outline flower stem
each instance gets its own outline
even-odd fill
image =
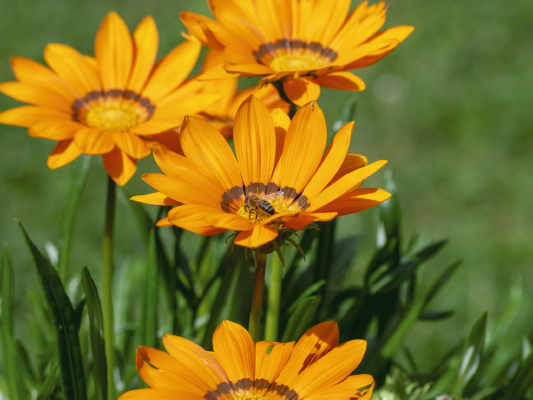
[[[105,350],[107,369],[107,376],[108,400],[116,399],[115,390],[114,374],[115,364],[114,341],[114,321],[112,295],[113,291],[114,257],[114,223],[116,198],[115,185],[114,181],[108,176],[108,181],[106,207],[106,215],[103,242],[103,304]]]
[[[267,255],[257,252],[256,271],[254,288],[251,307],[249,323],[249,331],[254,341],[255,342],[259,341],[260,323],[262,299],[265,280],[265,276]]]
[[[268,294],[268,299],[265,330],[265,341],[278,341],[279,316],[283,275],[283,266],[279,256],[275,255],[272,261],[270,284]],[[284,247],[281,245],[281,254],[284,255]]]

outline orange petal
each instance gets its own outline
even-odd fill
[[[275,239],[279,233],[275,230],[265,226],[255,226],[253,230],[247,231],[243,231],[238,234],[234,241],[235,244],[245,247],[250,248],[256,248],[268,243]]]
[[[274,171],[272,175],[271,181],[276,183],[280,183],[281,166],[280,161],[283,151],[285,141],[286,133],[290,124],[291,120],[285,112],[279,108],[274,108],[270,113],[272,117],[275,129],[276,135],[276,153],[274,165]]]
[[[331,350],[337,346],[339,338],[339,332],[337,324],[333,321],[328,321],[316,325],[305,333],[296,344],[288,362],[281,372],[279,376],[276,380],[278,386],[284,385],[289,386],[290,383],[296,380],[301,372],[307,368],[310,364],[315,362]]]
[[[209,214],[204,217],[207,222],[211,225],[216,228],[228,230],[243,231],[252,230],[255,225],[250,221],[245,218],[235,214],[225,213],[219,213],[215,214]]]
[[[11,57],[11,67],[15,75],[20,82],[40,86],[56,92],[60,94],[64,97],[73,101],[75,98],[75,92],[70,88],[68,86],[65,81],[48,68],[30,59],[22,57]]]
[[[197,234],[209,236],[221,233],[227,231],[224,229],[217,229],[211,226],[204,218],[207,213],[223,212],[215,209],[214,208],[201,205],[185,205],[176,207],[169,211],[168,216],[169,221],[174,225],[190,231]]]
[[[287,363],[292,352],[295,342],[285,343],[279,343],[262,341],[255,344],[256,354],[255,374],[256,384],[255,395],[264,395],[268,389],[271,383],[275,381],[283,368]],[[269,383],[263,388],[259,388],[257,385],[257,380],[264,380]],[[267,352],[271,346],[270,352]]]
[[[343,400],[353,398],[360,398],[356,396],[362,395],[359,390],[360,389],[374,384],[374,378],[370,375],[354,375],[347,378],[341,382],[333,386],[314,392],[311,397],[306,397],[307,399],[318,400],[327,400],[331,399],[336,400]]]
[[[344,194],[321,208],[315,211],[319,213],[327,213],[334,212],[339,214],[336,216],[341,216],[360,212],[377,205],[389,199],[391,195],[390,193],[382,189],[367,188],[369,189],[360,189]]]
[[[60,44],[50,44],[45,47],[44,57],[49,66],[54,70],[79,97],[83,97],[89,92],[101,90],[100,80],[98,75],[94,69],[82,55],[74,49],[68,46]]]
[[[188,30],[190,34],[198,40],[204,45],[212,48],[217,51],[221,51],[224,47],[214,36],[209,27],[214,25],[217,23],[211,19],[201,15],[190,12],[181,12],[180,15],[181,20]]]
[[[202,168],[215,176],[226,190],[236,187],[242,187],[242,180],[240,170],[232,150],[223,137],[212,125],[205,121],[195,117],[186,117],[181,128],[181,144],[186,157],[190,159]]]
[[[232,73],[237,73],[242,76],[257,76],[268,75],[276,72],[269,67],[261,64],[248,64],[246,65],[230,65],[226,67],[226,71]]]
[[[353,130],[354,122],[349,122],[342,127],[337,133],[327,150],[318,169],[313,176],[305,188],[303,194],[307,197],[309,202],[310,202],[322,191],[335,175],[335,174],[339,169],[345,158],[350,145],[351,137]]]
[[[71,121],[71,116],[61,111],[34,106],[23,106],[0,112],[0,123],[17,126],[25,127],[29,127],[44,121],[56,120],[57,121]]]
[[[354,184],[365,179],[383,167],[388,162],[384,160],[379,160],[365,167],[356,170],[346,175],[333,184],[324,189],[312,202],[310,207],[307,211],[311,212],[326,205],[349,191],[353,189]]]
[[[113,133],[103,130],[88,127],[78,130],[75,134],[74,139],[77,145],[81,150],[84,153],[88,155],[96,155],[108,153],[115,148],[115,143],[113,140]]]
[[[384,41],[368,42],[352,49],[340,55],[338,59],[334,61],[336,65],[344,65],[346,69],[353,69],[359,59],[360,60],[366,57],[388,53],[395,49],[399,43],[396,39],[391,39]]]
[[[255,351],[253,339],[246,329],[240,325],[225,319],[216,329],[213,336],[213,347],[216,358],[222,367],[226,372],[230,381],[235,383],[245,379],[251,380],[249,388],[245,381],[243,382],[244,388],[253,390],[255,378]]]
[[[317,100],[321,92],[320,85],[313,81],[307,79],[301,78],[290,78],[283,82],[283,86],[285,93],[290,100],[295,104],[299,106],[303,106],[313,100]]]
[[[156,226],[159,227],[168,227],[173,225],[168,218],[169,217],[166,217],[156,222]]]
[[[132,39],[130,33],[126,24],[116,12],[109,12],[103,21],[97,33],[95,45],[95,55],[102,80],[103,87],[107,91],[113,89],[125,89],[128,82],[132,68],[134,51]]]
[[[152,193],[144,195],[139,195],[131,197],[130,200],[153,205],[171,206],[174,205],[181,205],[182,203],[176,201],[164,194],[159,192],[154,192],[156,193]]]
[[[184,400],[206,400],[202,398],[204,397],[197,396],[193,394],[179,390],[171,389],[160,389],[162,388],[156,389],[149,388],[147,389],[138,389],[129,391],[118,397],[119,400],[153,400],[155,397],[159,400],[173,400],[177,399]]]
[[[341,166],[337,172],[328,185],[335,183],[339,179],[345,175],[367,165],[367,158],[363,156],[355,154],[347,154]]]
[[[137,165],[137,160],[133,159],[118,148],[116,146],[112,151],[107,153],[102,156],[105,169],[109,175],[118,185],[123,186],[129,181],[136,171]]]
[[[315,391],[318,392],[324,388],[328,388],[342,381],[351,373],[355,370],[363,358],[367,344],[365,340],[353,340],[336,347],[310,366],[293,381],[290,387],[298,393],[302,398],[311,397]]]
[[[186,365],[186,369],[191,371],[196,377],[200,377],[205,382],[211,390],[215,390],[220,383],[228,383],[228,376],[217,360],[200,346],[191,341],[181,337],[168,334],[163,334],[163,345],[170,355],[180,362]],[[182,372],[187,373],[187,371]]]
[[[142,139],[138,136],[130,133],[113,133],[112,138],[115,144],[128,155],[136,159],[141,159],[150,155],[151,151],[151,146],[146,141]]]
[[[317,82],[323,87],[337,90],[352,91],[363,91],[366,87],[366,86],[362,79],[355,75],[347,71],[338,71],[318,77]]]
[[[182,119],[180,115],[177,115],[175,119],[158,119],[154,117],[144,123],[142,123],[131,129],[130,128],[130,132],[136,134],[146,136],[158,134],[163,132],[169,130],[173,129],[180,125]]]
[[[289,220],[283,225],[286,227],[291,228],[295,230],[300,230],[304,228],[308,225],[314,222],[319,221],[329,221],[337,216],[337,212],[323,212],[319,213],[315,213],[303,215]]]
[[[53,170],[61,167],[75,160],[78,156],[82,154],[81,150],[78,148],[73,139],[67,140],[59,141],[50,154],[47,160],[47,164],[49,168]]]
[[[281,170],[279,186],[282,188],[287,187],[293,188],[297,193],[301,193],[312,177],[316,170],[321,160],[326,145],[327,137],[327,130],[324,115],[317,103],[313,102],[304,106],[298,111],[290,124],[286,135],[283,152],[280,162],[281,166]]]
[[[33,137],[38,137],[53,140],[64,140],[73,138],[76,131],[77,131],[83,127],[82,125],[73,121],[61,120],[57,120],[53,121],[44,121],[31,126],[28,131],[28,134]]]
[[[44,87],[18,82],[8,82],[0,84],[0,91],[9,96],[19,101],[39,106],[47,107],[67,112],[71,110],[72,101],[57,92]]]
[[[179,129],[172,129],[157,134],[153,138],[156,142],[161,144],[167,147],[171,151],[178,154],[183,155],[183,151],[181,146],[179,134]]]
[[[224,80],[229,79],[237,79],[239,74],[234,74],[227,72],[224,66],[220,65],[215,67],[210,68],[204,71],[196,77],[197,80],[202,81]]]
[[[201,47],[201,43],[194,41],[185,41],[173,50],[158,63],[143,92],[143,97],[148,97],[152,102],[157,103],[183,82],[192,70],[198,58]]]
[[[268,184],[272,175],[276,152],[276,136],[274,128],[273,120],[265,106],[255,97],[252,95],[243,102],[236,114],[233,131],[235,149],[241,172],[244,185],[247,186],[253,183],[259,183]]]
[[[151,16],[146,16],[139,24],[134,32],[133,37],[135,52],[135,58],[131,75],[127,88],[137,93],[141,92],[152,70],[157,54],[159,38],[157,28],[153,19]]]
[[[185,174],[180,177],[171,176],[155,173],[143,174],[142,179],[159,192],[163,193],[174,200],[184,204],[197,205],[202,205],[224,212],[219,208],[222,201],[222,192],[210,192],[206,190],[205,181],[200,175],[196,176],[191,174]]]

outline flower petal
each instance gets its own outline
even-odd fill
[[[366,87],[366,86],[362,79],[355,75],[347,71],[338,71],[318,77],[317,82],[323,87],[337,90],[352,91],[363,91]]]
[[[295,345],[289,361],[282,370],[279,376],[276,380],[277,386],[288,386],[292,388],[290,384],[296,380],[301,372],[307,368],[310,364],[315,362],[331,350],[337,346],[339,338],[339,332],[337,324],[333,321],[327,321],[319,324],[308,330]]]
[[[60,121],[71,121],[71,116],[61,111],[35,106],[23,106],[0,112],[0,123],[17,126],[25,127],[29,127],[44,121],[49,121],[53,120]]]
[[[213,335],[213,347],[216,358],[222,367],[226,372],[230,381],[236,383],[241,380],[247,379],[251,381],[249,387],[246,380],[243,384],[246,389],[252,389],[255,381],[255,351],[253,339],[246,329],[240,325],[231,321],[225,320],[218,326]]]
[[[311,365],[293,381],[290,387],[298,393],[302,398],[311,397],[314,391],[319,391],[332,386],[342,381],[351,373],[355,370],[363,358],[367,345],[366,341],[362,340],[352,340],[341,345],[335,348]]]
[[[284,367],[287,363],[294,347],[295,342],[283,343],[279,343],[262,341],[255,344],[256,352],[255,377],[256,381],[255,390],[255,395],[264,395],[270,386],[277,378]],[[263,387],[259,387],[257,382],[263,380],[267,382]],[[267,350],[272,346],[270,352]]]
[[[179,134],[179,129],[171,129],[160,133],[156,134],[153,138],[156,142],[163,145],[169,149],[170,151],[178,154],[183,155],[183,151],[181,146]]]
[[[142,139],[138,136],[130,133],[112,133],[112,139],[117,146],[127,154],[132,157],[136,159],[141,159],[150,155],[151,151],[151,146],[146,141]]]
[[[63,120],[57,120],[53,121],[44,121],[31,126],[28,130],[28,134],[33,137],[38,137],[53,140],[64,140],[73,138],[76,131],[77,131],[83,127],[82,125],[73,121]]]
[[[142,91],[155,63],[158,47],[159,37],[156,25],[152,17],[147,15],[139,24],[134,32],[133,37],[135,52],[133,67],[127,89],[139,94]]]
[[[295,104],[299,106],[303,106],[313,100],[317,100],[320,95],[321,91],[320,85],[313,81],[303,78],[289,78],[283,82],[283,86],[285,93],[290,100]]]
[[[182,125],[180,137],[183,150],[186,156],[202,168],[215,176],[226,190],[236,187],[242,187],[242,180],[240,170],[234,155],[231,149],[221,134],[212,125],[205,121],[195,117],[186,117]]]
[[[81,150],[84,153],[88,155],[96,155],[108,153],[115,148],[115,143],[113,140],[113,133],[106,131],[88,127],[78,130],[75,134],[74,139],[77,145]]]
[[[375,384],[372,375],[361,375],[356,375],[350,376],[341,382],[333,386],[314,392],[311,397],[306,397],[306,399],[313,400],[327,400],[331,399],[336,400],[348,400],[361,394],[359,389]]]
[[[160,219],[160,220],[156,222],[156,226],[159,227],[168,227],[174,225],[169,221],[168,217],[164,217],[166,218]]]
[[[169,221],[174,225],[197,234],[209,236],[221,233],[227,231],[224,229],[217,229],[211,226],[204,218],[207,213],[223,212],[214,209],[214,208],[201,205],[184,205],[182,206],[176,207],[169,211],[168,216]]]
[[[279,233],[275,230],[265,226],[255,226],[253,230],[247,231],[243,231],[238,234],[234,241],[235,244],[245,247],[254,249],[270,242],[276,238]]]
[[[269,67],[261,64],[255,63],[257,64],[249,64],[245,65],[241,64],[237,65],[230,65],[226,67],[226,71],[230,73],[237,73],[241,76],[257,76],[268,75],[276,72]]]
[[[152,193],[144,195],[139,195],[131,197],[130,200],[140,202],[146,204],[166,206],[181,205],[182,203],[176,201],[164,194],[159,192],[154,192],[156,193]]]
[[[307,198],[310,203],[326,186],[336,174],[343,162],[345,158],[350,145],[351,137],[353,130],[354,122],[349,122],[340,129],[335,136],[322,159],[321,163],[317,170],[305,188],[303,193]]]
[[[306,214],[289,220],[284,224],[284,227],[291,228],[298,231],[304,228],[308,225],[317,221],[329,221],[337,216],[337,212],[323,212],[319,213]]]
[[[116,146],[113,150],[103,155],[102,157],[105,169],[109,175],[118,185],[123,186],[129,181],[136,171],[137,165],[137,161],[129,156],[118,148]]]
[[[0,91],[5,94],[19,101],[39,106],[47,107],[60,110],[66,112],[70,111],[72,102],[71,99],[65,97],[57,92],[41,86],[19,82],[7,82],[0,84]]]
[[[78,156],[82,154],[81,150],[77,146],[72,139],[67,140],[59,141],[50,154],[47,160],[47,164],[49,168],[53,170],[61,167],[75,160]]]
[[[270,112],[273,122],[275,128],[276,136],[276,154],[274,164],[274,171],[272,175],[271,182],[280,182],[281,166],[280,160],[282,155],[287,131],[290,125],[291,120],[285,112],[279,108],[275,108]]]
[[[272,118],[264,105],[255,96],[251,95],[241,105],[236,115],[233,130],[235,149],[241,172],[244,185],[247,186],[253,183],[262,183],[266,186],[271,178],[273,170],[276,152],[276,135]]]
[[[328,186],[334,183],[347,174],[365,166],[368,164],[366,157],[360,155],[348,153],[346,156],[342,164],[339,169],[335,175],[329,183]]]
[[[147,388],[149,389],[138,389],[129,391],[118,397],[119,400],[153,400],[155,397],[159,400],[173,400],[177,399],[184,400],[206,400],[202,398],[204,397],[197,396],[193,394],[179,390],[171,389],[164,388],[164,389],[159,388],[157,389]]]
[[[157,103],[183,82],[192,70],[198,58],[200,52],[201,46],[200,42],[188,40],[176,47],[158,63],[143,92],[143,97],[148,97],[153,103]]]
[[[324,115],[317,103],[311,102],[298,111],[290,124],[287,132],[282,156],[280,161],[281,169],[279,185],[282,189],[286,187],[293,188],[297,193],[301,193],[314,174],[321,160],[326,145],[327,137],[327,130]]]
[[[225,213],[218,213],[216,214],[210,214],[204,216],[205,220],[211,225],[216,228],[228,230],[243,231],[253,230],[255,224],[245,218],[235,214]]]
[[[326,205],[349,191],[353,189],[354,184],[365,179],[383,167],[388,162],[384,160],[379,160],[365,167],[356,170],[346,175],[333,184],[324,189],[312,202],[308,210],[306,211],[311,212]]]
[[[88,93],[94,91],[101,91],[101,86],[99,77],[94,69],[84,57],[76,50],[68,46],[60,44],[48,44],[44,51],[44,58],[48,64],[66,83],[76,93],[77,97],[83,97]]]
[[[114,89],[125,89],[128,82],[132,68],[134,51],[132,39],[130,33],[126,24],[116,12],[113,11],[107,14],[100,27],[97,34],[95,44],[95,55],[103,86],[106,91]]]
[[[375,206],[389,199],[391,195],[390,193],[382,189],[367,188],[365,189],[361,189],[350,192],[343,195],[315,211],[318,213],[327,213],[334,212],[338,214],[337,216],[342,216],[359,212]]]

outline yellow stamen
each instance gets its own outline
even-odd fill
[[[298,55],[280,55],[272,60],[269,65],[273,70],[277,72],[288,71],[296,71],[318,69],[322,67],[323,63],[315,59]]]
[[[132,105],[127,103],[120,103],[118,104],[108,105],[100,104],[92,106],[86,117],[86,124],[89,126],[105,130],[119,132],[124,132],[136,126],[140,123],[140,116]]]
[[[257,225],[263,225],[264,221],[272,216],[262,210],[258,209],[257,211],[248,209],[243,202],[240,206],[236,213],[236,214],[241,216],[249,220]],[[275,211],[275,214],[289,212],[290,210],[285,201],[283,197],[279,197],[269,202],[273,207]]]

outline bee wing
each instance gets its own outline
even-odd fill
[[[276,199],[278,197],[283,195],[284,193],[283,191],[279,191],[277,192],[262,196],[263,199],[272,200]]]

